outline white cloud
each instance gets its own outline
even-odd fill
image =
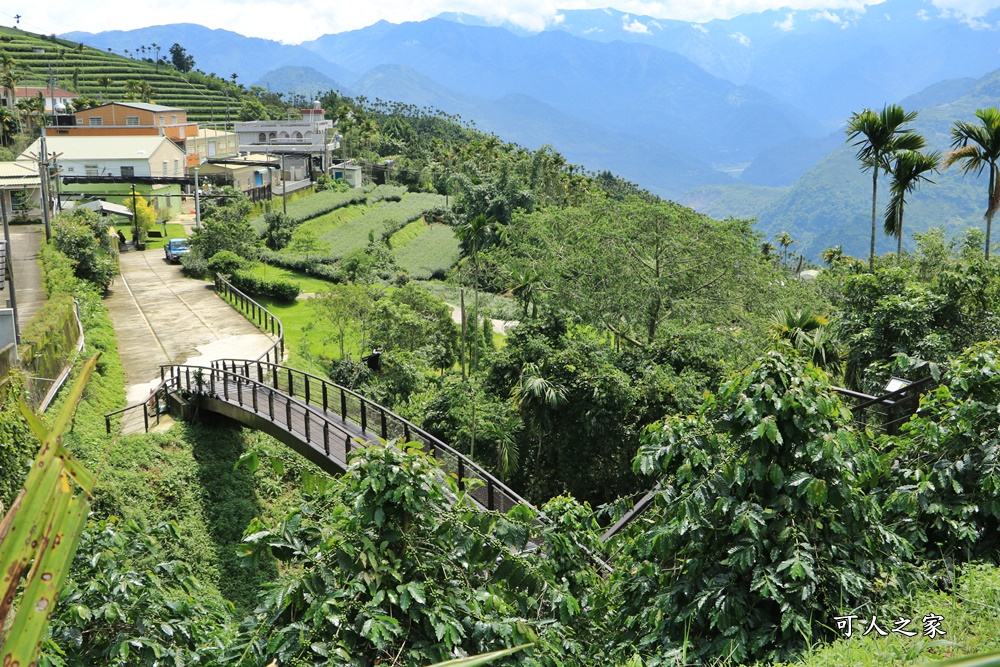
[[[825,9],[824,11],[815,13],[812,16],[813,20],[825,20],[838,25],[843,24],[843,19],[836,14]]]
[[[744,34],[740,32],[735,32],[737,33],[730,34],[729,37],[736,40],[741,46],[749,47],[751,43],[751,39]]]
[[[586,29],[582,31],[582,34],[587,35],[587,34],[598,33],[603,32],[603,29],[598,27],[592,27]]]
[[[783,31],[790,31],[794,29],[794,12],[790,12],[783,21],[777,22],[779,21],[774,22],[774,26]]]
[[[921,21],[929,21],[930,17],[928,13],[925,9],[921,9],[916,13],[916,17]]]
[[[636,34],[650,34],[649,28],[636,19],[629,22],[629,15],[623,15],[623,22],[622,29],[625,31]]]
[[[550,20],[549,25],[558,25],[563,24],[566,18],[564,14],[557,14]]]
[[[851,12],[863,11],[866,4],[879,4],[880,0],[669,0],[543,0],[383,0],[377,2],[332,2],[322,0],[146,0],[138,12],[134,0],[101,0],[97,5],[68,0],[49,0],[21,8],[21,28],[45,34],[84,31],[125,30],[184,21],[293,44],[317,38],[321,35],[359,29],[381,20],[397,23],[424,20],[446,11],[481,17],[494,24],[509,22],[528,30],[538,31],[557,22],[560,10],[616,7],[632,16],[646,16],[702,23],[770,9],[784,9],[791,12],[818,12],[821,17],[838,17],[841,25],[851,20]],[[943,13],[982,27],[981,20],[989,10],[1000,7],[1000,0],[931,0],[933,6]],[[0,7],[0,24],[14,25],[14,10]],[[650,30],[652,25],[649,21],[635,23],[630,17],[628,25],[635,31]]]
[[[704,26],[698,23],[694,23],[693,25],[692,23],[692,28],[704,34],[708,34],[708,29]]]

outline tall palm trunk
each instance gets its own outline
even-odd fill
[[[986,219],[986,236],[985,259],[988,261],[990,257],[991,235],[992,222],[1000,199],[1000,188],[997,187],[996,178],[996,166],[990,163],[989,190],[989,198]]]
[[[873,169],[873,186],[872,207],[871,230],[870,253],[869,262],[871,271],[874,271],[875,265],[875,256],[876,234],[877,228],[876,224],[877,216],[877,184],[878,166]]]

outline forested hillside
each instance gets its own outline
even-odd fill
[[[531,643],[507,660],[524,666],[812,663],[898,664],[997,649],[1000,482],[997,478],[1000,266],[983,254],[983,232],[971,229],[952,244],[940,228],[920,233],[913,252],[863,260],[829,247],[819,276],[805,281],[791,236],[766,237],[744,219],[714,220],[606,172],[589,173],[549,147],[529,151],[432,109],[326,94],[322,102],[343,133],[342,154],[362,164],[366,183],[356,190],[323,177],[308,195],[261,210],[232,188],[209,188],[181,270],[195,280],[219,272],[282,318],[289,365],[322,375],[402,415],[459,450],[532,502],[505,514],[481,512],[427,452],[400,442],[356,447],[343,477],[325,476],[273,440],[208,414],[159,434],[106,435],[103,414],[122,405],[123,381],[115,341],[87,260],[107,258],[107,222],[83,211],[60,214],[44,256],[48,294],[79,299],[89,348],[104,352],[65,442],[98,478],[91,519],[43,648],[44,664],[419,665]],[[10,503],[31,458],[9,395],[1,411],[3,504]],[[919,384],[920,402],[857,406],[885,393],[892,377]],[[602,533],[649,491],[650,507],[607,541]],[[859,637],[869,623],[884,627],[884,638]],[[852,637],[837,623],[853,616]]]

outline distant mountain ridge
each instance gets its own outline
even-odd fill
[[[201,70],[238,74],[241,82],[312,95],[325,85],[359,95],[432,106],[476,122],[479,127],[534,149],[548,143],[572,161],[593,170],[610,169],[665,197],[700,202],[717,213],[756,211],[765,233],[787,229],[813,257],[826,246],[844,242],[845,250],[865,253],[866,181],[843,143],[842,126],[852,111],[902,101],[909,108],[924,108],[918,127],[929,131],[937,148],[947,144],[947,127],[959,117],[970,118],[974,108],[1000,104],[997,82],[982,75],[997,66],[1000,8],[970,22],[938,10],[927,0],[887,0],[860,10],[773,10],[703,23],[658,19],[610,9],[562,11],[542,33],[456,14],[401,25],[385,22],[291,46],[186,24],[91,35],[72,33],[66,37],[121,50],[154,40],[164,47],[177,41],[189,50]],[[945,173],[935,196],[918,191],[907,211],[907,233],[940,218],[952,229],[979,222],[979,186]]]

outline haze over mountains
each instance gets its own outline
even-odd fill
[[[700,206],[716,214],[749,212],[759,215],[763,231],[788,228],[812,257],[844,226],[856,225],[841,196],[864,209],[866,181],[845,144],[842,126],[852,111],[905,100],[906,109],[926,109],[937,137],[935,148],[947,148],[949,123],[970,117],[976,107],[1000,105],[1000,86],[985,76],[1000,64],[1000,9],[973,23],[944,15],[927,1],[889,0],[860,12],[778,10],[697,24],[632,15],[614,9],[562,11],[551,27],[534,35],[511,26],[491,26],[468,15],[450,14],[420,22],[392,24],[383,21],[363,29],[323,37],[294,46],[186,24],[93,34],[71,33],[63,36],[101,48],[132,49],[141,44],[183,44],[201,70],[238,75],[240,82],[308,96],[333,88],[349,94],[435,107],[475,122],[477,127],[534,149],[550,143],[571,161],[593,170],[609,169],[659,194]],[[979,199],[947,206],[919,204],[922,199],[955,199],[938,188],[924,187],[907,210],[907,228],[917,230],[942,222],[954,228],[980,221]],[[833,181],[825,192],[841,203],[833,206],[811,189],[831,169]],[[833,209],[840,213],[836,224],[826,217]],[[936,180],[946,183],[959,179],[949,175]],[[972,183],[955,183],[963,193]]]

